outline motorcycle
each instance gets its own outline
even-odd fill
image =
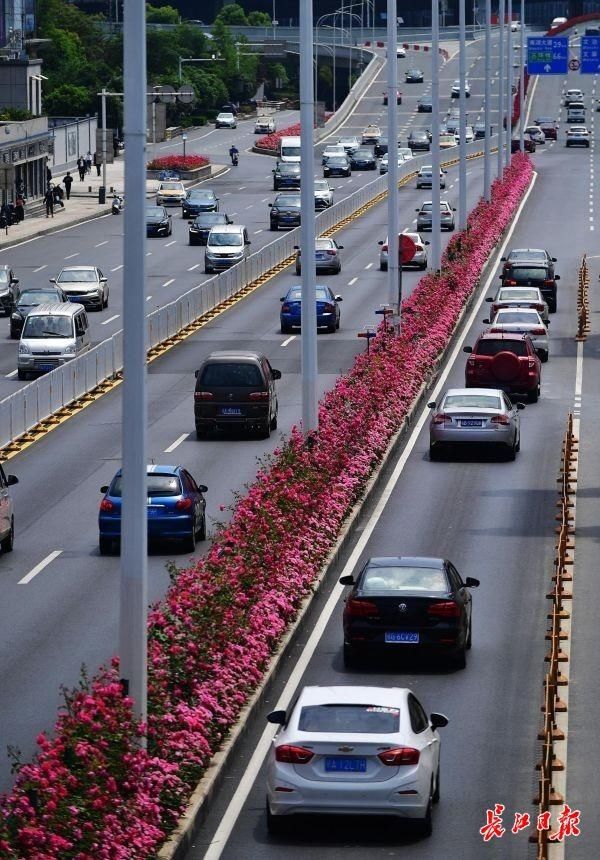
[[[235,152],[231,154],[231,159],[232,165],[237,167],[238,165],[239,157],[237,152]]]
[[[111,211],[113,215],[118,215],[122,211],[124,202],[122,197],[118,195],[115,195],[112,200]]]

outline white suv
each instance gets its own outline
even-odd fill
[[[582,102],[584,97],[584,93],[578,88],[573,88],[567,90],[565,94],[564,101],[565,106],[569,106],[573,102]]]
[[[14,544],[14,524],[13,501],[8,488],[18,483],[18,478],[13,474],[6,475],[0,464],[0,547],[3,553],[11,552]]]

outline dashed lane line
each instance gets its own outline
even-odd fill
[[[179,437],[169,446],[164,450],[164,453],[169,454],[173,452],[181,443],[187,439],[189,435],[188,433],[184,433]]]
[[[63,550],[55,550],[48,555],[37,565],[25,575],[22,579],[18,581],[19,586],[27,584],[43,570],[53,561],[62,554]]]
[[[296,338],[296,335],[292,335],[285,340],[285,341],[280,344],[281,347],[285,347],[290,343]]]
[[[120,314],[117,314],[110,317],[106,320],[100,324],[104,326],[109,324],[119,318]]]
[[[118,271],[123,268],[123,264],[122,264],[110,269],[111,272],[115,272]]]
[[[163,286],[161,287],[166,287],[172,284],[175,280],[175,278],[170,278],[172,279],[169,279],[161,285]]]

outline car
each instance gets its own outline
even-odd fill
[[[287,228],[292,228],[300,225],[301,221],[301,194],[282,193],[277,195],[273,203],[268,204],[271,210],[270,215],[270,230],[278,230],[282,227]]]
[[[537,145],[541,145],[545,144],[545,137],[544,133],[541,128],[535,125],[531,125],[524,128],[524,134],[529,136],[535,143]]]
[[[558,130],[559,124],[555,119],[548,117],[540,117],[535,120],[535,125],[539,127],[544,134],[546,139],[557,140],[558,138]]]
[[[560,280],[560,275],[555,275],[553,262],[515,261],[505,261],[500,277],[503,287],[529,287],[538,288],[551,313],[557,312],[557,281]]]
[[[333,197],[334,193],[327,179],[314,179],[315,203],[315,209],[318,210],[328,208],[333,205]]]
[[[492,317],[497,313],[500,308],[529,308],[537,311],[545,325],[549,325],[549,308],[539,289],[526,287],[503,287],[498,289],[494,297],[486,297],[486,301],[492,304],[490,313]]]
[[[586,109],[584,103],[573,102],[568,106],[567,111],[566,122],[569,124],[580,124],[585,122],[586,116]]]
[[[259,114],[255,122],[254,133],[257,134],[273,134],[276,130],[276,125],[275,118],[271,115]]]
[[[0,465],[0,548],[4,554],[12,551],[14,547],[14,512],[13,501],[8,487],[16,485],[19,481],[17,477],[13,474],[6,475],[2,465]]]
[[[510,394],[527,395],[529,402],[538,402],[541,390],[541,361],[535,350],[531,339],[526,335],[483,332],[477,339],[473,347],[465,346],[462,351],[469,354],[465,370],[465,387],[490,387],[499,388]]]
[[[192,189],[187,192],[186,197],[182,203],[182,217],[189,219],[203,212],[219,212],[219,199],[213,191],[208,189]]]
[[[109,287],[107,278],[98,267],[91,265],[64,266],[57,276],[49,279],[51,283],[55,284],[61,288],[71,302],[80,304],[87,308],[94,308],[99,311],[109,306]]]
[[[439,459],[440,454],[457,447],[478,446],[498,448],[509,460],[514,460],[520,449],[520,419],[519,412],[525,405],[521,403],[512,403],[507,394],[498,388],[474,387],[448,389],[438,402],[432,401],[427,406],[432,410],[429,425],[429,456],[432,461]]]
[[[587,27],[586,26],[584,35],[587,36],[596,36],[596,37],[600,36],[600,27],[596,26],[590,26],[592,27]]]
[[[361,147],[350,154],[349,161],[352,170],[376,170],[377,166],[377,162],[372,150],[373,149]]]
[[[379,173],[382,175],[388,172],[389,166],[389,153],[386,153],[382,158],[379,165]],[[406,159],[402,155],[398,154],[397,161],[398,167],[400,167]]]
[[[422,70],[416,68],[412,68],[405,71],[405,83],[423,83],[424,77]]]
[[[402,268],[415,266],[419,269],[426,269],[428,264],[428,255],[425,246],[429,245],[429,242],[422,239],[419,234],[404,230],[403,234],[399,234],[399,240],[401,235],[407,235],[414,243],[417,249],[415,254],[411,261],[403,264]],[[381,240],[377,243],[381,246],[379,266],[381,271],[387,271],[388,267],[389,238],[387,235],[385,241]]]
[[[330,144],[325,147],[322,156],[322,166],[326,163],[330,157],[346,157],[346,149],[340,144]]]
[[[451,105],[446,112],[446,116],[447,120],[454,120],[459,123],[460,119],[460,108]]]
[[[344,246],[337,243],[333,238],[327,237],[323,237],[315,239],[315,258],[316,270],[318,274],[328,272],[326,273],[338,274],[341,270],[342,266],[341,259],[339,252]],[[299,246],[293,246],[296,253],[295,270],[297,275],[301,275],[301,250]]]
[[[223,224],[219,223],[212,226],[208,234],[205,245],[204,264],[205,274],[226,270],[246,259],[249,253],[250,240],[247,229],[244,225],[234,224]]]
[[[469,588],[479,586],[479,580],[469,578],[464,582],[455,567],[447,559],[424,557],[400,556],[368,558],[356,577],[349,575],[341,577],[340,583],[351,587],[343,608],[344,652],[344,663],[349,668],[356,664],[361,656],[375,658],[387,655],[401,662],[411,652],[441,655],[461,669],[466,666],[466,653],[471,644],[472,602]]]
[[[523,144],[524,148],[524,152],[531,153],[536,153],[536,144],[534,140],[530,137],[528,135],[524,135]],[[511,153],[520,151],[520,138],[511,139]]]
[[[353,135],[354,136],[343,136],[337,139],[337,144],[343,147],[347,155],[349,155],[360,147],[360,143],[357,137]]]
[[[405,161],[413,158],[414,156],[412,149],[408,147],[398,147],[398,156],[403,158]]]
[[[278,404],[275,381],[281,379],[281,372],[273,368],[265,356],[256,352],[243,350],[226,350],[209,353],[197,371],[194,398],[194,416],[197,439],[204,439],[211,430],[233,428],[258,431],[264,438],[268,438],[271,432],[277,428]]]
[[[516,20],[511,22],[510,27],[510,28],[512,32],[519,32],[521,29],[521,22]]]
[[[549,265],[558,261],[546,249],[524,248],[514,248],[505,256],[501,257],[501,261],[504,263],[503,270],[509,269],[510,264],[518,262],[532,262],[541,263]]]
[[[406,49],[402,46],[397,44],[396,53],[397,58],[405,58],[406,56]],[[388,56],[387,49],[386,50],[386,57]]]
[[[189,240],[189,245],[206,245],[209,233],[212,227],[218,225],[227,225],[233,223],[232,219],[225,213],[217,212],[207,212],[196,215],[196,218],[188,222],[189,228],[188,234]]]
[[[558,16],[560,17],[555,17],[552,21],[550,28],[551,30],[561,26],[567,23],[567,19],[566,17]]]
[[[408,148],[410,148],[411,152],[418,151],[430,151],[430,139],[426,131],[422,129],[415,129],[410,132],[407,140]]]
[[[215,120],[215,129],[224,128],[233,129],[237,128],[237,120],[235,115],[231,112],[227,111],[228,112],[220,112],[217,116]]]
[[[6,316],[10,316],[19,297],[20,292],[19,285],[19,279],[15,277],[13,270],[9,265],[4,264],[0,266],[0,307]]]
[[[380,158],[388,152],[388,141],[387,136],[383,136],[374,144],[373,151],[374,155],[378,158]]]
[[[19,339],[24,325],[25,320],[28,314],[33,308],[43,304],[53,304],[65,303],[70,300],[62,288],[55,286],[51,287],[24,289],[21,293],[12,311],[10,319],[10,335],[11,339]]]
[[[465,129],[465,141],[466,143],[470,143],[474,141],[474,131],[472,126],[468,125],[467,125]],[[460,133],[459,135],[459,141],[460,139]]]
[[[147,237],[171,236],[172,232],[172,216],[168,212],[164,206],[147,206],[146,211],[146,233]]]
[[[417,223],[416,228],[418,232],[432,229],[432,215],[433,205],[432,201],[427,201],[422,204],[420,208],[415,210],[417,213]],[[455,228],[455,220],[454,213],[456,210],[446,201],[440,201],[440,225],[442,230],[446,229],[452,232]]]
[[[439,132],[440,136],[443,135],[454,135],[456,138],[456,142],[458,142],[458,135],[460,124],[460,120],[457,118],[448,118],[445,122],[440,125]]]
[[[288,189],[299,189],[301,182],[301,168],[300,163],[288,162],[278,162],[276,166],[273,170],[273,190]]]
[[[156,206],[177,206],[183,204],[186,198],[187,194],[185,187],[181,181],[166,181],[160,182],[156,194]]]
[[[475,140],[484,139],[486,135],[486,127],[484,121],[480,121],[473,124],[474,138]],[[490,127],[490,134],[493,134],[493,127]]]
[[[459,98],[461,90],[460,87],[460,80],[455,80],[452,85],[451,90],[451,98]],[[470,85],[468,80],[465,80],[464,89],[464,93],[466,98],[470,98]]]
[[[344,176],[349,177],[351,174],[351,166],[347,156],[330,156],[323,167],[323,177],[326,178],[333,176]]]
[[[340,309],[339,304],[342,300],[341,296],[335,295],[328,286],[317,285],[315,289],[316,299],[316,320],[317,328],[325,328],[328,332],[335,333],[340,326]],[[301,287],[294,286],[289,289],[285,296],[281,297],[280,323],[281,333],[291,333],[294,328],[301,328],[301,311],[302,291]]]
[[[432,112],[433,108],[433,104],[431,96],[422,96],[417,103],[417,112],[422,113],[428,112]]]
[[[566,133],[566,147],[579,146],[590,147],[590,134],[588,130],[585,126],[571,126]]]
[[[190,473],[182,465],[147,465],[147,525],[149,542],[177,541],[183,544],[185,551],[194,552],[196,548],[196,540],[206,540],[206,518],[204,493],[208,491],[205,485],[198,485]],[[102,556],[118,550],[121,538],[122,470],[119,469],[110,484],[100,487],[103,494],[99,512],[99,551]]]
[[[381,130],[378,126],[370,124],[363,131],[361,141],[363,145],[367,144],[369,145],[373,145],[377,143],[381,137]]]
[[[416,189],[427,188],[432,188],[433,184],[433,169],[431,165],[424,165],[418,170],[416,181]],[[446,179],[445,179],[447,171],[443,169],[440,169],[440,188],[445,190],[446,184]]]
[[[537,353],[543,364],[549,359],[549,339],[547,326],[543,322],[538,311],[527,308],[500,308],[491,319],[486,319],[482,321],[491,327],[487,330],[492,333],[500,333],[504,332],[526,334],[530,337]]]
[[[231,113],[235,116],[237,116],[239,110],[239,106],[232,102],[228,102],[220,106],[220,111],[226,113]],[[208,34],[204,34],[204,35],[208,37]]]
[[[564,104],[567,108],[572,102],[583,102],[584,94],[582,90],[578,88],[570,88],[565,92],[564,99]]]
[[[402,103],[402,93],[399,89],[398,91],[397,89],[396,100],[397,105],[401,105]],[[383,103],[386,107],[388,104],[388,93],[386,89],[383,94]]]
[[[440,134],[439,139],[439,148],[443,150],[455,147],[458,145],[457,135],[453,133],[448,133],[446,134]]]
[[[355,818],[369,815],[410,820],[424,837],[432,833],[432,805],[438,802],[440,794],[440,741],[438,730],[449,723],[445,715],[433,713],[428,716],[420,702],[409,689],[389,686],[304,686],[288,711],[273,711],[267,715],[268,721],[280,726],[269,750],[266,768],[266,821],[268,831],[274,835],[283,835],[294,816],[309,813]]]

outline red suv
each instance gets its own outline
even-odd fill
[[[541,376],[541,362],[535,351],[530,337],[525,335],[486,333],[480,335],[473,347],[464,347],[464,351],[470,354],[465,371],[465,387],[484,387],[499,388],[511,394],[526,394],[530,402],[537,402],[540,394]]]

